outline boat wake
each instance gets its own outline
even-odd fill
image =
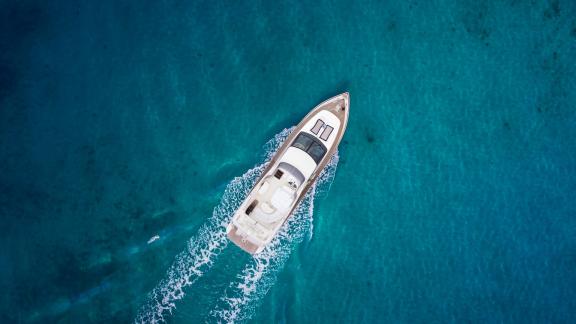
[[[339,159],[338,152],[336,152],[313,186],[299,205],[293,214],[282,227],[279,233],[267,247],[250,261],[242,271],[237,280],[231,283],[216,307],[210,314],[220,322],[232,323],[246,321],[250,319],[259,303],[276,281],[277,274],[284,266],[295,246],[303,241],[304,237],[308,234],[308,240],[312,238],[314,201],[318,194],[326,193],[333,180]]]
[[[136,323],[156,323],[165,321],[167,316],[172,314],[176,306],[176,302],[185,296],[185,288],[190,287],[209,270],[228,243],[225,230],[233,214],[243,201],[266,167],[272,157],[294,128],[289,128],[279,133],[264,146],[266,162],[249,170],[243,175],[232,180],[227,186],[218,206],[214,208],[213,214],[188,242],[187,249],[179,254],[165,276],[156,287],[150,292],[146,301],[135,319]],[[327,192],[334,176],[338,160],[338,153],[336,152],[316,183],[299,205],[293,215],[284,225],[274,240],[267,246],[265,250],[250,260],[239,276],[234,276],[240,280],[233,280],[216,307],[210,314],[221,321],[230,322],[245,320],[251,316],[260,299],[264,296],[274,283],[277,274],[284,264],[296,244],[302,241],[307,233],[310,240],[312,236],[313,210],[314,197],[319,193]]]

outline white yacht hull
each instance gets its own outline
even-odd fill
[[[322,102],[306,115],[278,150],[267,166],[262,175],[239,208],[234,214],[230,223],[227,227],[227,235],[229,239],[246,252],[253,254],[261,252],[274,237],[305,195],[336,151],[346,129],[349,109],[349,94],[346,92]]]

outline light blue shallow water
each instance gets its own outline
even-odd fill
[[[183,292],[165,300],[177,307],[160,313],[173,323],[230,321],[298,323],[335,322],[360,323],[385,322],[543,322],[567,323],[576,321],[576,203],[576,65],[576,5],[571,1],[459,1],[318,2],[313,4],[290,2],[165,1],[149,3],[107,1],[1,1],[0,25],[0,249],[0,323],[57,322],[129,322],[147,317],[158,305],[154,292]],[[320,101],[344,91],[351,92],[350,123],[331,176],[305,204],[272,253],[254,260],[220,238],[218,222],[237,202],[283,134]],[[156,234],[161,239],[147,243]]]

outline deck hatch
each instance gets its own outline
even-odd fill
[[[334,129],[334,128],[328,125],[327,125],[323,132],[322,133],[320,137],[322,140],[327,141],[329,137]]]
[[[321,119],[318,119],[315,124],[311,131],[313,134],[318,135],[318,134],[320,130],[325,124]]]

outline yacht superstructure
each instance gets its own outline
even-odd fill
[[[312,185],[337,149],[347,126],[349,106],[349,94],[346,92],[324,101],[307,114],[281,146],[264,171],[261,177],[234,215],[227,229],[228,238],[238,246],[247,252],[253,254],[260,253],[273,238]]]

